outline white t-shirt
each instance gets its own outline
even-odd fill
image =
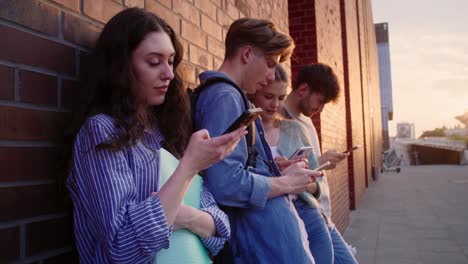
[[[272,156],[274,160],[277,156],[278,157],[282,155],[278,152],[278,146],[270,146],[270,148],[272,155]]]
[[[286,104],[284,104],[283,108],[286,113],[295,120],[299,121],[307,130],[310,138],[309,138],[314,149],[313,151],[317,158],[321,156],[321,150],[317,132],[315,127],[310,117],[306,117],[306,116],[302,114],[296,115],[291,111],[288,108]],[[331,209],[330,194],[328,182],[326,174],[321,178],[321,194],[318,200],[319,205],[326,215],[331,219]]]

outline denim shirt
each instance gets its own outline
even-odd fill
[[[255,168],[249,171],[245,167],[247,156],[247,144],[244,136],[231,154],[205,171],[205,183],[219,205],[224,207],[229,217],[232,231],[231,242],[235,263],[314,263],[309,250],[304,248],[301,237],[297,213],[292,203],[285,194],[271,199],[267,197],[270,190],[270,182],[268,178],[281,175],[274,162],[269,148],[264,136],[264,132],[261,122],[258,118],[255,122],[256,126],[256,145],[258,152]],[[196,129],[206,128],[212,137],[221,135],[245,110],[241,94],[233,87],[226,83],[215,83],[201,93],[196,105],[195,118]],[[212,77],[229,77],[221,72],[208,71],[199,75],[202,81]]]

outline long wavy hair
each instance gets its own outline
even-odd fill
[[[134,145],[143,136],[145,127],[145,120],[156,126],[164,137],[162,146],[178,157],[182,156],[188,142],[191,132],[191,118],[188,97],[184,88],[184,84],[177,69],[182,59],[183,49],[173,29],[162,19],[154,14],[139,8],[129,8],[115,15],[105,26],[96,43],[95,47],[89,57],[83,64],[82,86],[86,91],[81,101],[85,102],[75,114],[75,119],[71,134],[73,139],[81,126],[88,117],[102,113],[113,117],[121,133],[109,141],[100,144],[96,148],[104,148],[118,151],[129,145]],[[131,64],[132,54],[146,36],[153,32],[164,32],[168,34],[175,50],[173,65],[174,71],[174,78],[170,82],[164,102],[160,105],[149,107],[143,115],[137,112],[139,108],[132,86],[136,84],[136,78],[133,72]],[[68,158],[71,160],[71,143]]]

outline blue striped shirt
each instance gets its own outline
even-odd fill
[[[154,134],[145,132],[143,138],[133,146],[129,146],[120,151],[114,151],[106,149],[97,150],[96,145],[108,141],[118,134],[119,130],[110,116],[101,114],[89,118],[76,136],[73,153],[73,164],[67,181],[67,185],[74,205],[74,228],[77,247],[81,263],[144,263],[152,260],[156,252],[163,248],[169,248],[169,238],[172,233],[172,226],[168,226],[163,209],[158,196],[150,197],[150,193],[158,190],[158,169],[159,161],[156,150],[160,148],[162,136],[157,130]],[[204,186],[201,195],[201,204],[202,210],[210,214],[214,220],[217,232],[215,236],[201,239],[202,243],[215,256],[230,236],[229,222],[226,214],[219,209],[211,194]]]

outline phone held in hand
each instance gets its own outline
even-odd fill
[[[357,145],[353,146],[347,150],[341,153],[346,153],[344,154],[350,153],[355,150],[359,148],[360,146],[361,145]]]
[[[262,109],[260,108],[251,108],[253,109],[248,109],[238,118],[234,121],[231,125],[224,133],[225,134],[232,132],[242,126],[246,126],[247,127],[262,113]]]
[[[309,156],[312,152],[313,151],[313,147],[311,146],[305,146],[298,148],[289,158],[289,160],[297,158],[305,158],[309,157]]]
[[[326,162],[322,164],[318,167],[314,169],[311,170],[315,171],[319,171],[323,170],[330,165],[331,165],[331,162],[330,161],[326,161]],[[324,174],[320,175],[323,176],[323,175]]]

